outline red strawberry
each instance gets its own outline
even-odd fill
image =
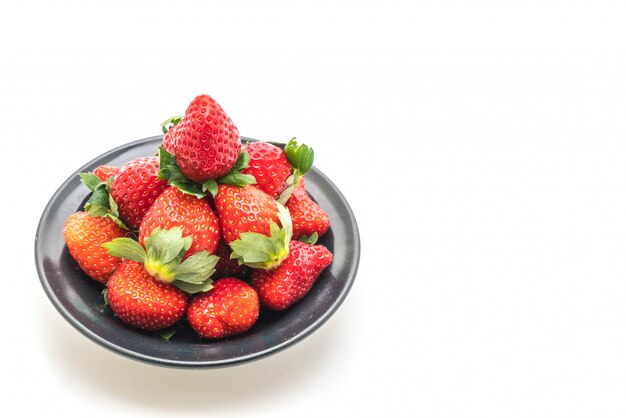
[[[263,142],[251,142],[243,147],[243,151],[248,152],[250,159],[248,166],[242,173],[253,175],[256,180],[256,186],[276,199],[280,193],[284,188],[286,179],[292,173],[292,167],[284,151],[280,148],[271,144]]]
[[[243,265],[239,265],[236,259],[230,259],[231,252],[227,245],[222,241],[220,241],[214,254],[219,257],[215,270],[214,277],[241,277],[247,275],[247,268]]]
[[[162,143],[163,148],[171,154],[175,154],[175,133],[176,127],[179,125],[175,125],[164,135],[163,144]]]
[[[270,270],[252,270],[252,286],[257,291],[262,305],[272,310],[283,310],[301,300],[310,289],[320,274],[332,261],[333,257],[331,252],[325,247],[321,245],[312,246],[298,241],[291,241],[287,258],[277,268]]]
[[[224,241],[228,244],[238,239],[241,233],[248,232],[255,232],[269,236],[270,234],[270,222],[278,222],[277,209],[277,204],[271,196],[255,187],[250,185],[241,188],[233,186],[220,184],[218,187],[218,193],[214,199],[216,208],[220,221]]]
[[[223,338],[244,332],[251,328],[258,318],[259,312],[259,301],[255,290],[244,282],[234,278],[227,277],[216,281],[213,288],[207,292],[198,294],[190,303],[187,315],[189,322],[198,335],[203,338],[212,339]]]
[[[200,95],[193,100],[187,109],[183,118],[172,131],[168,138],[168,143],[173,143],[174,147],[173,153],[180,169],[186,177],[197,183],[202,183],[209,179],[216,179],[222,177],[234,166],[241,149],[238,129],[217,102],[208,95]]]
[[[324,235],[328,230],[330,223],[329,217],[325,211],[316,203],[311,199],[304,186],[304,178],[302,177],[297,186],[293,191],[291,196],[287,202],[286,206],[289,210],[293,225],[293,239],[299,239],[304,236],[309,236],[315,233],[319,236]]]
[[[123,262],[111,277],[107,285],[109,303],[114,313],[124,322],[134,327],[148,331],[155,331],[174,325],[186,312],[188,300],[186,293],[171,284],[163,283],[152,277],[146,270],[143,264],[131,260]]]
[[[174,144],[174,131],[179,123],[183,118],[182,114],[170,117],[161,123],[161,127],[164,134],[163,144],[162,145],[170,154],[174,154],[175,147]]]
[[[144,217],[139,230],[139,242],[144,245],[146,237],[150,236],[155,228],[168,229],[177,226],[182,227],[183,236],[191,236],[194,240],[184,257],[189,256],[203,250],[214,253],[220,239],[220,233],[218,219],[207,201],[191,195],[185,194],[175,187],[168,187],[154,202]]]
[[[103,244],[109,254],[115,256],[142,263],[147,273],[158,281],[167,284],[172,284],[186,292],[193,293],[209,290],[212,286],[211,275],[215,272],[214,267],[219,259],[205,250],[199,251],[187,257],[184,256],[192,245],[192,236],[183,237],[183,229],[179,225],[168,229],[155,228],[149,236],[145,238],[145,246],[130,238],[119,238]]]
[[[110,166],[106,165],[102,165],[97,167],[94,171],[94,173],[102,182],[106,182],[109,178],[114,176],[120,171],[119,167]]]
[[[292,225],[288,210],[281,204],[272,199],[269,195],[253,186],[236,187],[220,184],[214,202],[219,216],[223,239],[231,247],[233,259],[252,268],[270,269],[280,264],[287,255],[292,234]]]
[[[118,205],[119,215],[123,222],[131,229],[138,229],[145,214],[155,200],[167,186],[167,181],[158,179],[159,166],[157,157],[147,157],[134,160],[123,166],[116,176],[111,188],[110,193],[112,197]]]
[[[123,260],[117,257],[110,256],[101,245],[116,238],[120,238],[126,236],[126,231],[121,228],[108,218],[90,216],[85,212],[76,212],[66,220],[63,231],[65,241],[70,253],[84,272],[93,279],[105,285],[110,276]]]

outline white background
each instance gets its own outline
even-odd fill
[[[0,96],[2,163],[2,354],[3,413],[16,417],[32,413],[67,417],[252,416],[597,417],[626,416],[626,28],[623,1],[360,1],[312,2],[278,1],[269,2],[36,1],[3,2],[0,30]],[[117,145],[159,133],[159,121],[182,110],[200,92],[214,95],[246,136],[276,141],[296,136],[316,148],[316,165],[341,188],[354,210],[361,229],[362,260],[356,283],[346,302],[324,327],[300,344],[268,359],[229,369],[198,371],[163,369],[135,362],[106,351],[79,334],[56,312],[40,286],[33,263],[33,240],[39,216],[56,187],[84,163]]]

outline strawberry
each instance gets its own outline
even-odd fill
[[[234,278],[228,277],[217,280],[210,291],[196,295],[189,305],[187,317],[192,327],[200,337],[210,339],[222,338],[245,332],[253,326],[259,315],[259,302],[257,294],[247,283]]]
[[[273,200],[269,195],[253,186],[249,185],[241,188],[220,184],[214,201],[220,222],[223,238],[233,251],[232,258],[237,259],[240,264],[245,264],[252,268],[270,269],[278,265],[287,256],[289,244],[292,234],[292,225],[288,210],[281,204]],[[280,221],[281,227],[277,225],[276,221]]]
[[[175,125],[164,135],[163,144],[162,143],[163,148],[169,152],[169,153],[174,154],[175,150],[175,142],[174,137],[175,133],[176,125]]]
[[[107,181],[110,177],[114,177],[120,170],[120,168],[118,167],[105,165],[101,165],[96,168],[93,173],[103,182],[107,182]]]
[[[228,244],[239,238],[239,235],[244,232],[255,232],[269,236],[270,232],[270,223],[278,221],[277,212],[277,205],[273,198],[266,193],[253,186],[249,185],[242,188],[226,185],[219,185],[217,194],[214,200],[220,223],[224,240]]]
[[[189,105],[182,119],[171,132],[167,142],[173,144],[173,151],[178,165],[185,176],[196,183],[202,183],[210,179],[217,179],[227,174],[234,165],[238,157],[241,147],[238,130],[222,108],[213,98],[205,94],[196,97]]]
[[[185,256],[189,256],[203,250],[214,253],[220,239],[220,230],[217,218],[208,202],[204,199],[199,199],[194,196],[183,193],[175,187],[168,187],[154,202],[142,220],[139,230],[139,242],[144,245],[146,237],[150,236],[154,228],[169,229],[177,225],[182,228],[183,236],[191,236],[194,241]]]
[[[253,175],[241,173],[248,166],[250,159],[248,153],[244,152],[239,153],[234,164],[224,176],[216,179],[208,179],[201,184],[197,183],[186,177],[178,163],[175,155],[172,154],[172,148],[176,148],[175,143],[175,138],[169,136],[169,133],[179,129],[180,123],[172,128],[165,137],[163,144],[159,149],[159,178],[165,180],[171,185],[176,187],[184,193],[192,195],[198,198],[204,198],[209,191],[213,197],[218,193],[218,184],[225,184],[240,187],[256,183],[256,180]]]
[[[280,148],[274,145],[264,142],[251,142],[243,147],[243,151],[247,152],[251,158],[248,167],[242,173],[253,175],[257,181],[256,186],[276,199],[280,193],[284,189],[285,181],[292,171],[292,167],[284,151]]]
[[[145,214],[155,200],[167,186],[167,181],[158,179],[159,165],[157,156],[136,159],[128,163],[119,171],[110,187],[110,195],[117,204],[120,218],[130,229],[138,229]]]
[[[183,237],[183,229],[179,225],[168,229],[155,228],[150,235],[145,237],[143,246],[131,238],[118,238],[102,245],[110,255],[143,263],[147,273],[158,281],[167,284],[173,284],[188,293],[195,293],[209,290],[212,286],[211,276],[214,272],[218,257],[211,255],[205,250],[199,251],[187,257],[184,256],[192,245],[192,236]]]
[[[215,267],[215,277],[242,277],[247,275],[247,271],[246,266],[240,264],[234,259],[230,259],[231,252],[227,245],[222,241],[220,241],[214,254],[220,258]]]
[[[271,270],[252,270],[252,286],[258,293],[261,304],[265,307],[272,310],[283,310],[301,300],[311,288],[321,272],[332,262],[333,257],[331,252],[325,247],[321,245],[310,245],[297,241],[291,241],[289,247],[289,254],[279,266]]]
[[[174,155],[175,149],[175,143],[174,139],[175,135],[174,131],[176,127],[183,117],[182,115],[177,115],[169,118],[162,122],[160,126],[161,126],[164,136],[162,147],[170,153]]]
[[[287,202],[286,206],[289,210],[293,225],[293,238],[297,239],[315,234],[318,236],[324,235],[328,230],[330,223],[329,217],[325,211],[316,203],[311,199],[304,186],[304,177],[302,177],[298,183],[297,187],[293,190],[292,194]]]
[[[107,218],[90,216],[85,212],[76,212],[66,220],[63,231],[65,241],[70,253],[84,272],[93,279],[104,284],[122,261],[120,258],[110,256],[101,245],[116,238],[124,237],[127,231],[118,226],[113,220]]]
[[[111,277],[107,285],[108,293],[108,300],[112,310],[122,321],[134,327],[147,331],[155,331],[172,326],[185,315],[188,303],[188,298],[185,292],[170,284],[160,282],[150,275],[142,263],[136,261],[128,260],[123,262]]]

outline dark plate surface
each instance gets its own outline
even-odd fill
[[[133,142],[112,150],[86,164],[60,186],[47,205],[41,217],[35,240],[35,261],[43,288],[56,308],[72,325],[89,338],[109,349],[135,359],[155,364],[176,367],[201,368],[229,366],[257,359],[279,351],[303,339],[323,324],[335,311],[344,300],[355,278],[359,262],[360,248],[358,228],[353,214],[346,200],[334,184],[314,166],[307,174],[307,191],[330,216],[331,228],[318,242],[329,248],[334,255],[334,261],[320,276],[310,291],[301,302],[282,312],[270,312],[263,310],[256,324],[246,333],[226,339],[211,342],[199,339],[188,325],[183,326],[169,342],[151,334],[133,329],[115,318],[110,308],[104,305],[101,292],[104,287],[84,274],[70,255],[64,242],[62,230],[66,218],[81,208],[90,191],[79,182],[78,172],[92,171],[101,164],[120,166],[135,158],[154,155],[162,139],[162,135]]]

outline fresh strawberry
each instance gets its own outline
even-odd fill
[[[271,269],[277,266],[288,256],[292,230],[291,220],[287,208],[275,201],[266,193],[249,185],[249,188],[232,190],[227,188],[222,188],[215,201],[221,224],[226,238],[227,234],[237,239],[228,243],[232,252],[231,257],[239,263],[255,269]],[[280,222],[280,226],[274,221],[275,217]],[[276,212],[272,213],[272,208],[276,208]]]
[[[172,131],[168,143],[173,144],[173,153],[181,170],[186,177],[197,183],[202,183],[210,179],[216,179],[226,175],[235,164],[241,149],[238,130],[222,108],[210,95],[200,95],[193,100],[187,109],[183,118]]]
[[[259,315],[259,302],[257,294],[248,284],[235,278],[227,277],[216,281],[210,291],[196,295],[189,305],[187,315],[189,322],[198,335],[203,338],[212,339],[222,338],[245,332],[253,326]]]
[[[183,236],[191,236],[194,241],[185,256],[189,256],[203,250],[214,253],[220,239],[220,230],[217,218],[208,202],[191,195],[185,194],[175,187],[168,187],[154,202],[144,217],[139,230],[139,241],[142,245],[155,228],[169,229],[176,226],[182,227]]]
[[[126,164],[118,173],[110,188],[110,192],[111,196],[117,204],[120,218],[130,229],[138,229],[145,214],[155,200],[167,186],[167,181],[158,179],[159,166],[157,157],[146,157],[136,159]]]
[[[256,180],[256,186],[276,199],[284,188],[286,179],[292,173],[292,167],[284,151],[280,148],[274,145],[264,142],[251,142],[244,146],[243,151],[249,153],[250,159],[248,166],[242,173],[253,175]]]
[[[163,144],[162,143],[163,148],[169,152],[169,153],[174,154],[175,152],[175,130],[177,125],[175,125],[164,135]]]
[[[130,260],[123,262],[111,277],[107,285],[108,293],[108,300],[112,310],[122,321],[134,327],[147,331],[155,331],[169,327],[173,325],[184,316],[188,303],[188,298],[185,292],[171,284],[160,282],[150,275],[142,263]]]
[[[182,114],[170,117],[161,123],[161,127],[164,134],[163,144],[162,145],[169,153],[174,154],[175,150],[174,131],[179,123],[183,118]]]
[[[325,211],[316,203],[311,199],[304,186],[304,177],[302,177],[298,183],[297,187],[293,191],[286,205],[290,213],[293,225],[293,238],[297,239],[315,234],[318,236],[324,235],[328,230],[330,223],[329,217]]]
[[[271,310],[283,310],[301,300],[314,284],[322,270],[326,268],[332,261],[333,257],[331,252],[325,247],[321,245],[310,245],[297,241],[291,241],[287,258],[277,267],[271,270],[253,270],[251,278],[253,288],[257,291],[262,305]]]
[[[231,251],[223,241],[220,241],[214,254],[220,258],[215,268],[214,277],[218,278],[221,277],[243,277],[247,275],[247,267],[238,263],[236,259],[230,259]]]
[[[159,148],[159,166],[160,164],[159,178],[166,180],[171,185],[179,189],[184,193],[192,195],[198,198],[202,198],[206,196],[208,191],[214,197],[218,192],[218,184],[225,184],[238,187],[242,187],[256,183],[256,179],[252,175],[241,173],[248,165],[250,158],[246,152],[240,152],[235,163],[231,168],[226,175],[217,179],[209,179],[201,184],[195,182],[186,177],[179,166],[174,155],[165,148],[173,148],[172,142],[166,142]],[[172,130],[176,129],[180,125],[175,125]]]
[[[116,238],[124,237],[127,232],[110,219],[102,217],[89,216],[86,212],[76,212],[66,220],[63,231],[65,241],[70,253],[84,272],[93,279],[104,284],[122,261],[119,257],[110,256],[101,245]]]
[[[277,204],[271,196],[255,187],[250,185],[241,188],[228,185],[220,185],[218,187],[218,192],[214,200],[220,223],[224,240],[228,244],[238,239],[241,233],[248,232],[254,232],[269,236],[270,234],[270,223],[278,221],[277,211]]]
[[[230,247],[232,251],[232,258],[252,268],[270,269],[280,264],[287,255],[292,234],[292,225],[288,210],[281,204],[273,200],[269,195],[253,186],[247,186],[240,188],[229,186],[219,185],[219,191],[214,200],[220,221],[223,239]],[[280,221],[280,227],[276,222]]]
[[[211,276],[214,272],[218,257],[211,255],[205,249],[187,257],[185,255],[193,243],[191,236],[183,237],[183,229],[179,226],[168,229],[155,228],[149,236],[145,238],[145,248],[136,241],[130,238],[118,238],[102,245],[110,255],[143,263],[148,274],[160,282],[168,284],[173,284],[187,293],[195,293],[209,290],[212,286]]]
[[[106,165],[101,165],[96,168],[93,173],[103,182],[107,182],[107,181],[110,177],[114,177],[120,170],[120,168],[118,167]]]

